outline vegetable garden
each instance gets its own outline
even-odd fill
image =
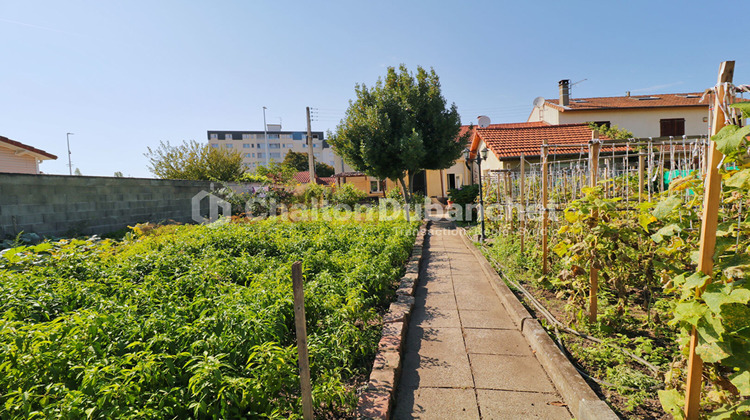
[[[569,352],[582,373],[627,418],[660,418],[667,412],[675,418],[745,419],[750,413],[750,223],[745,215],[750,207],[750,161],[747,138],[750,128],[738,125],[750,115],[749,102],[732,103],[741,90],[722,79],[711,95],[717,100],[712,112],[714,134],[709,142],[699,139],[667,139],[591,140],[585,160],[557,167],[551,166],[547,155],[556,145],[544,145],[536,177],[501,172],[487,183],[485,202],[501,203],[488,211],[491,236],[481,249],[547,325],[563,350]]]
[[[273,218],[263,221],[232,223],[225,219],[212,225],[159,227],[153,230],[137,229],[122,241],[92,239],[51,242],[5,250],[0,261],[0,418],[301,418],[300,388],[295,340],[291,269],[292,261],[303,261],[309,352],[317,417],[352,417],[357,381],[365,380],[380,337],[379,314],[387,304],[413,245],[417,224],[401,220],[381,221],[343,220],[332,222],[304,221],[294,223]]]

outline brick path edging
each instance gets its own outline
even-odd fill
[[[367,386],[359,398],[357,406],[357,415],[358,419],[376,420],[386,420],[390,418],[395,401],[395,395],[401,371],[403,346],[407,331],[409,318],[415,302],[414,294],[419,280],[419,273],[422,266],[424,246],[424,239],[431,222],[425,220],[420,227],[415,240],[410,259],[406,265],[406,272],[400,280],[396,295],[397,299],[390,306],[388,311],[383,318],[383,331]]]

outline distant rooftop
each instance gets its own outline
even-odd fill
[[[12,140],[6,137],[0,136],[0,146],[7,147],[15,150],[17,154],[22,154],[26,153],[31,154],[41,160],[56,160],[57,156],[49,153],[43,150],[35,148],[17,141]]]
[[[563,106],[559,105],[559,99],[546,99],[545,104],[562,112],[593,110],[639,108],[676,107],[709,107],[708,101],[700,102],[703,92],[691,93],[664,94],[646,95],[640,95],[609,97],[579,98],[571,98],[568,106]]]

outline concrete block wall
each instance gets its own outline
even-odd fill
[[[99,234],[115,231],[138,223],[171,220],[183,223],[192,222],[191,213],[192,209],[191,200],[194,195],[202,191],[211,191],[214,185],[208,181],[194,181],[54,175],[36,175],[0,173],[0,239],[17,234],[22,231],[51,236],[65,236]],[[202,203],[202,214],[207,212],[207,203]]]

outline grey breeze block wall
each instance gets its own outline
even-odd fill
[[[22,231],[52,236],[101,234],[118,230],[138,223],[171,220],[184,223],[191,222],[191,198],[201,191],[211,191],[213,186],[210,181],[195,181],[55,175],[36,175],[0,173],[0,240],[7,235],[15,235]],[[208,204],[202,203],[201,214]]]

